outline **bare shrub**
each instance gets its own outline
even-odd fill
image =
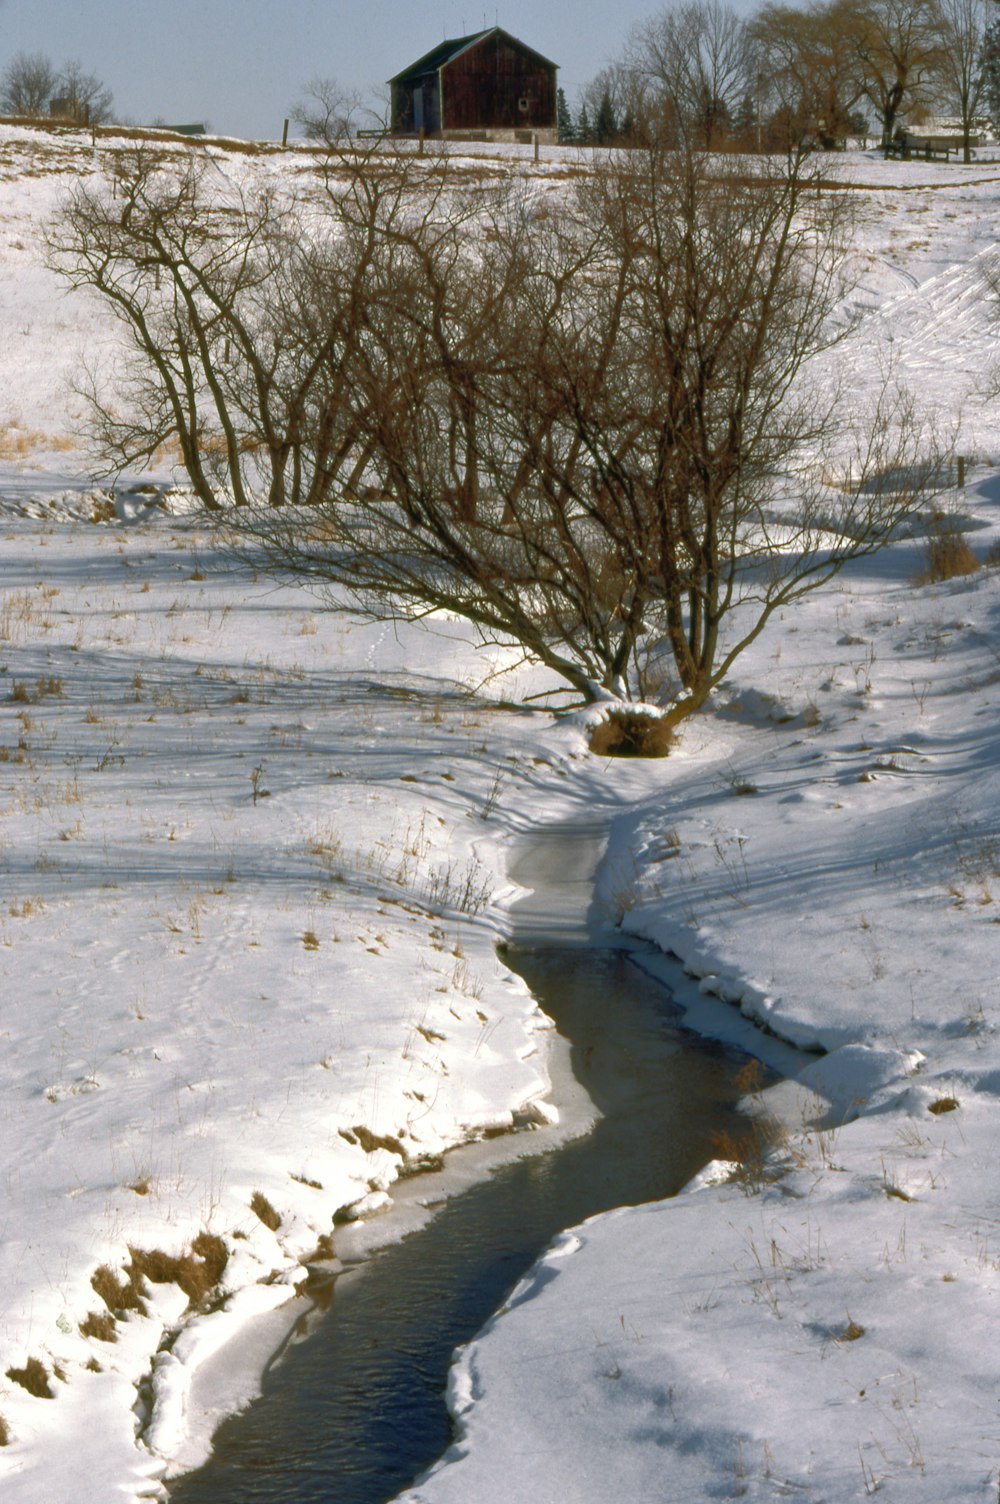
[[[593,753],[606,756],[641,757],[653,758],[668,756],[674,741],[674,730],[664,718],[646,712],[615,708],[590,732],[589,747]]]
[[[331,142],[297,212],[275,188],[230,186],[223,205],[210,166],[191,156],[178,163],[145,148],[114,154],[115,197],[98,173],[80,181],[50,239],[50,260],[73,286],[97,290],[126,324],[133,351],[116,392],[88,380],[93,432],[109,475],[146,461],[176,439],[193,490],[205,507],[226,514],[254,564],[311,583],[334,610],[354,609],[375,620],[421,619],[441,608],[471,621],[485,643],[514,640],[585,700],[649,700],[650,646],[671,666],[663,697],[672,722],[697,711],[769,620],[856,559],[880,549],[913,510],[916,484],[888,489],[877,477],[914,474],[915,424],[907,399],[887,386],[859,425],[850,486],[833,497],[819,480],[827,454],[844,450],[845,421],[838,394],[810,386],[811,358],[848,331],[829,315],[844,304],[849,195],[823,189],[804,152],[761,160],[749,174],[730,159],[651,138],[579,179],[574,200],[540,218],[534,186],[517,177],[467,180],[448,161]]]

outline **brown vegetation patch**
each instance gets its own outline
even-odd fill
[[[145,1314],[145,1308],[140,1291],[133,1277],[123,1279],[108,1265],[101,1265],[91,1277],[91,1285],[95,1292],[104,1302],[110,1312],[115,1316],[123,1315],[130,1310]]]
[[[372,1132],[365,1126],[355,1126],[353,1132],[357,1141],[366,1153],[370,1153],[380,1148],[406,1159],[406,1150],[399,1139],[389,1135],[379,1135]]]
[[[228,1255],[224,1239],[204,1231],[193,1240],[188,1250],[178,1255],[168,1254],[161,1250],[143,1250],[130,1245],[131,1261],[123,1278],[107,1265],[100,1266],[91,1279],[92,1286],[114,1317],[120,1317],[131,1310],[146,1314],[142,1293],[143,1278],[155,1284],[176,1283],[186,1296],[191,1307],[201,1304],[218,1283],[226,1266]],[[101,1335],[95,1331],[84,1335]]]
[[[79,1325],[80,1334],[86,1338],[91,1338],[110,1343],[117,1342],[117,1334],[115,1318],[109,1310],[104,1312],[91,1312]]]
[[[51,1399],[55,1397],[49,1383],[48,1373],[41,1361],[30,1356],[22,1369],[10,1368],[5,1372],[7,1377],[22,1387],[35,1397]]]
[[[653,758],[668,756],[674,740],[674,731],[665,719],[643,711],[616,708],[610,711],[606,719],[592,729],[589,739],[590,750],[597,755]]]
[[[746,1194],[754,1194],[781,1178],[784,1169],[773,1160],[775,1151],[786,1147],[788,1140],[787,1130],[780,1120],[765,1109],[762,1096],[763,1074],[759,1061],[751,1060],[737,1073],[736,1084],[751,1099],[752,1111],[745,1121],[745,1125],[735,1129],[724,1128],[711,1132],[710,1139],[713,1155],[732,1164],[731,1180],[742,1188]]]
[[[925,548],[925,564],[914,582],[919,585],[940,582],[969,575],[979,570],[981,565],[964,536],[962,518],[952,511],[939,510],[932,513],[928,525],[928,533]]]
[[[955,536],[930,539],[926,549],[926,562],[924,570],[917,577],[917,584],[939,582],[971,574],[979,570],[980,564],[966,540]]]
[[[950,1096],[940,1098],[929,1104],[928,1111],[935,1115],[942,1115],[956,1110],[959,1106],[958,1100]]]
[[[266,1197],[260,1191],[255,1191],[251,1199],[251,1209],[261,1222],[273,1232],[277,1232],[281,1225],[281,1217]]]
[[[132,1261],[130,1272],[133,1283],[141,1276],[153,1283],[176,1283],[187,1297],[192,1307],[201,1304],[218,1283],[228,1261],[228,1253],[224,1240],[220,1237],[204,1232],[194,1238],[189,1251],[178,1255],[167,1254],[161,1250],[145,1250],[129,1247]]]
[[[786,1136],[783,1127],[777,1119],[765,1115],[751,1117],[745,1129],[734,1131],[727,1129],[715,1130],[709,1135],[713,1156],[732,1164],[731,1180],[748,1194],[757,1193],[780,1178],[781,1171],[771,1160],[772,1151],[783,1144]]]

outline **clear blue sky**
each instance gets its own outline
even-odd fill
[[[331,78],[366,95],[441,40],[499,24],[560,65],[560,81],[570,99],[619,50],[630,25],[662,8],[655,0],[511,0],[484,8],[481,0],[239,0],[0,0],[0,69],[17,52],[44,52],[56,66],[75,58],[111,88],[118,113],[142,123],[158,117],[173,123],[207,120],[215,130],[257,139],[280,136],[282,121],[311,78]]]

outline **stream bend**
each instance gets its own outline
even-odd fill
[[[337,1277],[329,1309],[305,1341],[291,1343],[266,1375],[262,1399],[221,1426],[208,1464],[171,1485],[171,1504],[386,1504],[447,1451],[453,1433],[444,1398],[453,1350],[480,1330],[558,1233],[604,1210],[674,1195],[711,1156],[713,1133],[737,1128],[738,1070],[744,1059],[683,1031],[668,989],[642,972],[588,903],[604,831],[596,827],[554,832],[524,848],[510,875],[533,893],[516,909],[515,941],[504,953],[505,962],[522,976],[570,1046],[573,1071],[602,1114],[589,1134],[546,1152],[514,1159],[443,1205],[424,1226]]]

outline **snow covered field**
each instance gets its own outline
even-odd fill
[[[504,873],[512,838],[538,825],[605,810],[613,833],[598,881],[609,909],[685,963],[690,1022],[717,1034],[748,1018],[816,1054],[799,1086],[779,1088],[761,1110],[781,1113],[764,1163],[752,1138],[675,1202],[612,1214],[567,1234],[453,1371],[457,1447],[406,1499],[413,1501],[803,1499],[991,1500],[1000,1481],[1000,1101],[1000,637],[998,402],[985,394],[998,346],[981,280],[1000,192],[1000,167],[838,162],[859,187],[862,326],[839,356],[852,382],[871,382],[885,355],[946,427],[960,414],[970,484],[949,499],[983,568],[959,581],[918,585],[923,541],[904,541],[774,625],[666,761],[641,765],[593,759],[580,726],[512,708],[545,680],[477,653],[457,623],[398,632],[323,615],[304,592],[277,588],[229,560],[200,521],[120,494],[116,510],[86,480],[67,380],[79,355],[111,349],[112,334],[96,306],[64,295],[40,262],[39,235],[72,175],[95,167],[88,140],[0,131],[0,1194],[0,1492],[6,1504],[69,1504],[85,1475],[94,1500],[160,1498],[160,1479],[200,1445],[190,1383],[223,1339],[289,1298],[341,1207],[377,1208],[399,1172],[486,1128],[551,1117],[547,1020],[493,954],[516,890]],[[201,1291],[216,1284],[223,1309],[195,1315]],[[563,164],[539,167],[540,192]],[[219,173],[249,170],[219,153]]]

